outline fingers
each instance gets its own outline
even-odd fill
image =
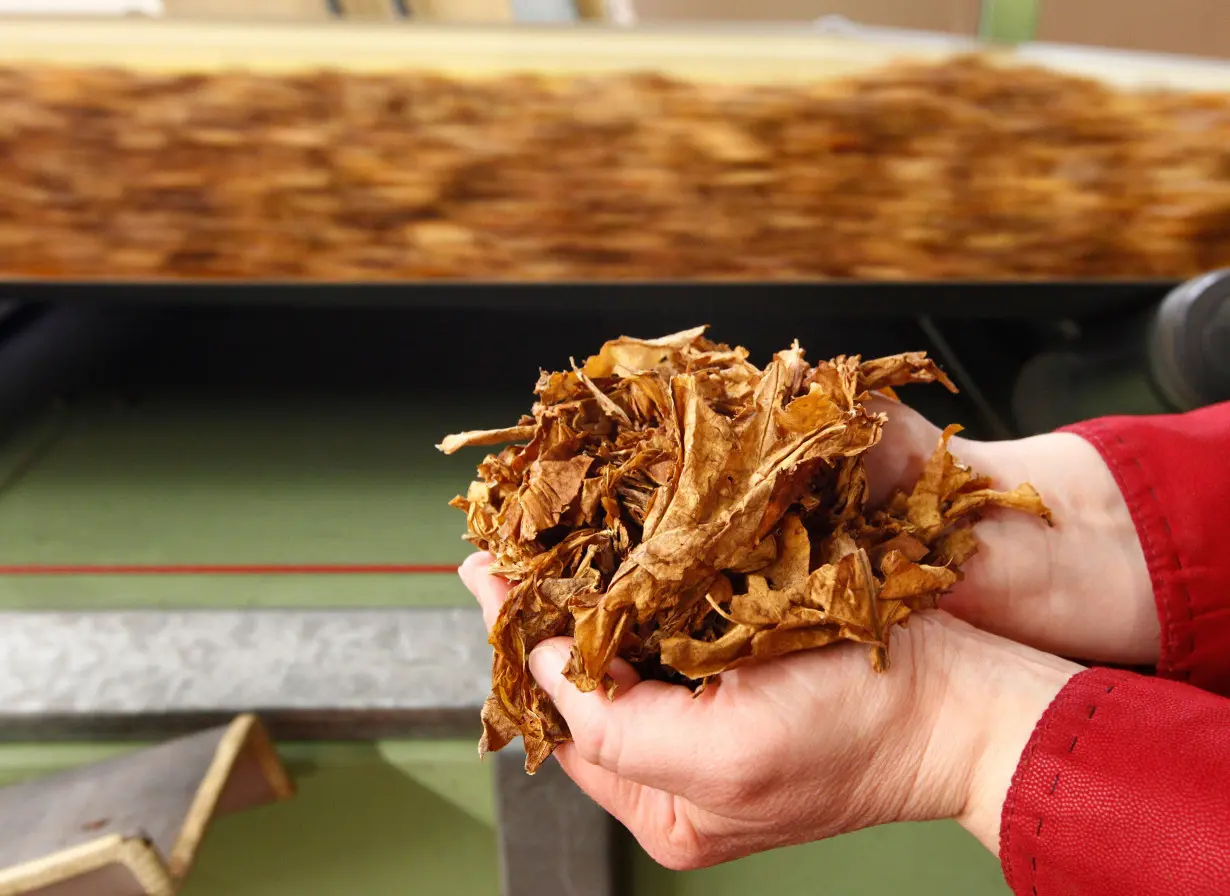
[[[615,775],[646,786],[686,796],[699,779],[717,773],[720,759],[713,747],[708,698],[694,698],[686,688],[655,681],[628,682],[636,674],[625,661],[617,659],[610,670],[618,685],[612,700],[601,689],[584,694],[563,676],[571,648],[571,639],[552,639],[537,647],[530,656],[530,669],[537,682],[550,696],[568,724],[579,758]]]
[[[486,627],[489,631],[496,621],[501,606],[507,598],[509,586],[504,580],[492,575],[488,572],[492,559],[489,554],[480,552],[470,555],[462,564],[458,571],[460,577],[466,586],[479,602]]]
[[[570,638],[554,638],[539,644],[530,656],[530,671],[567,721],[580,759],[630,781],[674,793],[686,794],[689,786],[716,769],[717,759],[709,743],[709,698],[694,698],[688,689],[655,681],[642,682],[631,665],[617,657],[608,671],[616,685],[611,698],[601,689],[584,694],[562,676],[573,645]],[[488,573],[491,559],[485,554],[474,554],[463,563],[458,574],[480,604],[488,630],[494,623],[510,589],[505,581]]]
[[[601,767],[588,762],[580,756],[574,744],[563,744],[556,748],[554,755],[568,776],[595,802],[631,831],[638,824],[647,792],[659,793],[634,782],[624,779]]]
[[[530,656],[530,669],[541,687],[546,690],[569,725],[574,742],[557,747],[554,754],[568,776],[601,807],[631,831],[650,855],[666,867],[683,870],[701,866],[701,840],[691,820],[694,807],[679,795],[705,771],[705,763],[696,761],[703,743],[702,727],[691,722],[701,704],[686,689],[657,682],[642,682],[632,665],[617,657],[608,671],[616,686],[609,697],[603,690],[581,694],[562,674],[573,646],[570,638],[554,638],[538,646]],[[490,574],[491,557],[483,552],[468,557],[459,568],[459,576],[478,601],[488,630],[493,626],[510,589],[506,581]]]

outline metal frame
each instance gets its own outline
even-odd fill
[[[652,310],[701,302],[706,307],[747,307],[750,302],[766,313],[804,314],[857,319],[893,317],[972,318],[987,320],[1049,320],[1057,318],[1083,318],[1147,307],[1160,301],[1182,280],[1116,280],[908,282],[843,281],[755,282],[600,282],[504,283],[451,281],[343,283],[287,281],[259,282],[176,281],[106,282],[0,278],[0,298],[28,302],[84,302],[126,305],[149,303],[211,303],[231,305],[301,305],[441,307],[472,308],[539,308],[564,313],[571,309],[603,306]]]
[[[197,731],[246,712],[256,712],[277,739],[365,740],[390,737],[477,736],[480,709],[490,685],[490,651],[478,609],[306,610],[186,610],[188,611],[0,612],[0,740],[156,738]],[[497,817],[504,896],[569,896],[578,892],[602,896],[615,893],[614,821],[587,797],[551,762],[532,778],[523,771],[524,756],[511,747],[496,757]]]
[[[225,725],[0,789],[0,896],[40,893],[87,893],[93,896],[175,896],[192,867],[206,831],[215,817],[291,798],[295,791],[268,737],[256,718],[246,714]]]
[[[518,740],[496,755],[495,788],[502,893],[550,896],[615,896],[619,891],[617,827],[609,815],[571,781],[558,763],[550,759],[531,777],[524,772],[525,755]]]

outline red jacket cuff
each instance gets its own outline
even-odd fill
[[[1065,428],[1089,441],[1100,453],[1115,478],[1131,512],[1151,576],[1161,627],[1161,646],[1157,674],[1222,694],[1230,694],[1230,540],[1230,402],[1181,415],[1102,418]]]
[[[1002,816],[1001,859],[1006,879],[1017,896],[1171,896],[1178,893],[1230,893],[1230,700],[1178,683],[1116,670],[1094,669],[1077,674],[1060,693],[1039,722],[1018,767]]]

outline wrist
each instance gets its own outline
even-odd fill
[[[1094,661],[1134,665],[1155,663],[1160,653],[1160,626],[1151,578],[1132,516],[1121,490],[1098,451],[1084,439],[1071,433],[1052,433],[1013,441],[953,443],[952,454],[992,479],[996,488],[1011,488],[1025,481],[1033,485],[1053,512],[1054,526],[1049,528],[1010,512],[991,511],[975,530],[984,549],[969,562],[970,581],[963,586],[983,591],[984,566],[994,568],[997,581],[1006,581],[1014,594],[1002,596],[998,606],[987,608],[987,615],[960,613],[982,628],[1019,639],[1023,633],[1031,645],[1053,653]],[[1017,614],[1034,615],[1032,623]]]
[[[1069,678],[1084,667],[988,633],[944,611],[918,611],[894,637],[894,664],[888,674],[903,674],[908,684],[904,702],[914,710],[906,723],[898,717],[892,729],[904,738],[882,753],[903,756],[910,764],[907,774],[896,776],[911,783],[893,821],[958,820],[988,845],[998,834],[999,815],[1014,769],[1038,719]]]
[[[951,633],[958,644],[943,705],[939,730],[944,730],[944,720],[965,721],[964,739],[969,765],[959,809],[953,814],[957,822],[997,855],[1003,808],[1023,754],[1041,718],[1068,682],[1085,668],[1080,665],[963,625]]]

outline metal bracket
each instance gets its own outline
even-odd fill
[[[244,715],[227,725],[107,760],[0,789],[0,896],[90,894],[94,896],[172,896],[180,889],[192,865],[203,836],[215,816],[290,798],[294,790],[271,742],[254,716]]]
[[[240,713],[256,712],[279,739],[363,740],[413,736],[478,736],[480,708],[490,688],[490,649],[478,609],[316,610],[0,612],[0,740],[115,738],[158,738],[193,730]],[[569,780],[556,763],[548,763],[532,778],[523,771],[524,756],[511,746],[496,756],[497,814],[504,896],[613,896],[615,873],[612,819]]]

